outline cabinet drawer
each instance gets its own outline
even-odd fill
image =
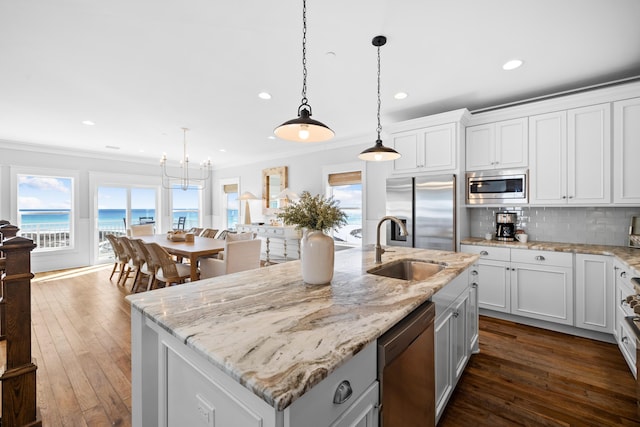
[[[377,343],[373,342],[340,367],[294,402],[289,408],[285,409],[285,415],[289,415],[289,426],[303,426],[316,427],[329,425],[362,397],[376,380],[377,358]],[[343,381],[348,381],[353,393],[343,404],[337,404],[333,402],[335,391]]]
[[[549,251],[545,251],[521,249],[511,249],[511,261],[525,263],[541,265],[549,265],[573,268],[573,254],[571,253]]]
[[[484,246],[468,245],[461,245],[462,252],[475,254],[479,254],[482,259],[488,259],[502,261],[510,261],[510,249],[503,247]]]
[[[624,319],[617,325],[619,339],[618,346],[634,376],[637,377],[636,358],[637,358],[636,349],[637,345],[635,335],[630,331],[629,327]]]

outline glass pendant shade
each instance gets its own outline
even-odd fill
[[[334,137],[334,133],[329,127],[318,121],[311,118],[310,109],[304,108],[308,105],[301,105],[297,118],[290,120],[277,127],[274,132],[276,136],[282,139],[298,142],[319,142],[328,140]]]
[[[380,139],[378,139],[373,147],[367,149],[360,153],[358,157],[362,160],[369,161],[385,161],[396,160],[402,156],[394,149],[389,147],[385,147]]]

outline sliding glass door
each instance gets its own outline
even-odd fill
[[[97,214],[98,236],[98,261],[113,259],[113,252],[106,237],[107,233],[119,236],[125,235],[127,227],[132,224],[151,223],[155,224],[157,203],[156,198],[157,190],[153,188],[120,186],[98,186],[97,191],[98,210]]]

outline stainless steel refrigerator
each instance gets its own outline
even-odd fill
[[[386,214],[396,216],[404,222],[410,234],[409,236],[400,236],[400,228],[394,223],[389,220],[387,227],[387,245],[455,251],[456,247],[456,175],[437,176],[398,178],[388,178],[386,185]]]

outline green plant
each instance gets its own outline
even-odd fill
[[[310,230],[325,231],[331,229],[336,229],[347,224],[347,216],[339,207],[339,202],[334,200],[333,197],[326,198],[325,196],[321,195],[312,196],[308,191],[304,191],[301,195],[299,201],[290,204],[281,209],[281,211],[276,216],[288,225],[295,225],[297,229],[306,228]]]

